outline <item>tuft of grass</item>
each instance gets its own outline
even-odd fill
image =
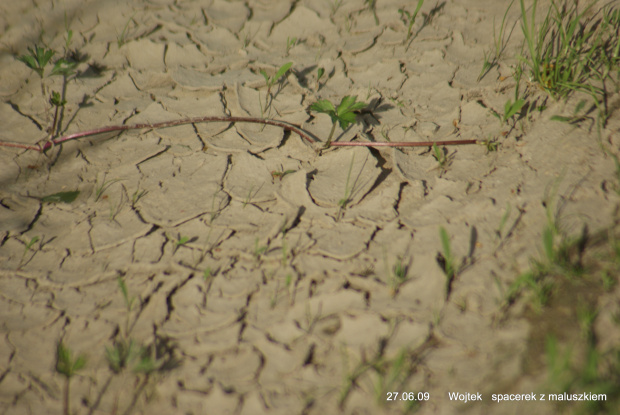
[[[595,0],[582,7],[576,2],[566,0],[562,2],[551,0],[551,6],[539,26],[536,25],[537,0],[533,2],[529,15],[526,9],[524,0],[520,0],[521,16],[521,28],[524,35],[527,54],[519,58],[530,69],[532,78],[541,88],[556,100],[565,98],[578,91],[590,96],[598,110],[599,126],[604,126],[612,111],[607,105],[610,82],[618,89],[618,65],[620,61],[620,12],[612,2],[605,5],[591,17],[592,12],[599,1]]]
[[[71,413],[70,408],[70,382],[72,377],[79,371],[85,367],[87,361],[85,355],[83,354],[78,355],[74,360],[73,353],[69,348],[65,346],[63,342],[59,340],[56,350],[56,364],[55,371],[65,377],[65,381],[63,397],[63,414],[68,415]]]
[[[332,121],[332,128],[324,148],[328,148],[331,144],[337,123],[338,123],[343,131],[356,121],[356,111],[360,111],[368,105],[362,102],[357,102],[357,96],[344,96],[337,108],[335,107],[332,102],[326,99],[315,102],[310,106],[310,110],[329,115]]]

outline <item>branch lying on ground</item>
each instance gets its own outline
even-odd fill
[[[47,141],[38,145],[31,145],[14,142],[0,141],[0,147],[10,147],[43,152],[55,145],[68,141],[80,138],[87,137],[110,132],[145,129],[149,130],[189,124],[212,122],[224,122],[233,123],[240,122],[253,123],[276,126],[293,132],[311,143],[317,143],[319,141],[299,127],[284,121],[250,117],[224,116],[206,116],[200,117],[153,123],[143,123],[128,125],[124,125],[110,126],[93,129],[71,134]],[[422,147],[436,145],[452,145],[477,144],[479,140],[451,140],[449,141],[423,142],[332,142],[329,146],[354,146],[377,147],[381,146],[392,147]]]

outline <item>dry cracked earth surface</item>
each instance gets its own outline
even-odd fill
[[[378,0],[374,11],[364,1],[191,1],[32,1],[0,4],[0,139],[33,144],[44,138],[54,113],[46,95],[63,90],[67,104],[60,118],[60,132],[66,134],[103,126],[164,121],[206,115],[268,117],[294,123],[324,141],[332,128],[330,117],[309,111],[312,102],[352,95],[369,104],[347,131],[336,128],[337,141],[430,141],[446,139],[498,139],[497,152],[483,145],[445,146],[441,167],[428,148],[333,147],[322,152],[296,134],[275,127],[240,123],[205,123],[94,136],[57,145],[45,154],[0,146],[0,412],[4,414],[63,413],[66,379],[56,371],[58,341],[87,361],[70,382],[71,413],[226,414],[479,414],[554,413],[578,408],[542,402],[492,403],[491,394],[544,392],[548,386],[549,356],[544,352],[545,336],[553,333],[567,349],[580,340],[579,304],[598,310],[592,330],[601,357],[618,348],[618,289],[611,283],[605,291],[595,269],[589,279],[562,283],[557,275],[549,303],[536,307],[535,289],[510,289],[543,253],[541,234],[550,220],[558,219],[567,235],[579,235],[586,223],[591,235],[616,228],[618,199],[616,165],[604,149],[617,150],[619,119],[615,113],[600,134],[588,123],[575,126],[548,120],[551,115],[569,112],[576,100],[555,102],[530,84],[530,100],[547,105],[544,111],[530,111],[514,123],[499,123],[490,110],[503,113],[504,103],[514,95],[513,65],[522,40],[517,6],[506,15],[511,35],[504,62],[479,79],[484,53],[492,48],[494,21],[500,22],[509,2],[480,0],[425,2],[407,43],[407,25],[397,10],[404,6],[412,13],[417,2]],[[46,76],[43,80],[16,58],[34,44],[49,46],[62,56],[67,46],[79,63],[76,77]],[[261,70],[271,76],[289,60],[293,68],[271,90],[271,103]],[[415,404],[388,400],[391,392],[429,393]],[[482,393],[482,403],[450,400],[449,392]],[[54,203],[44,196],[79,191],[75,201]],[[449,238],[452,259],[442,245],[441,227]],[[447,279],[445,263],[453,259],[456,274]]]

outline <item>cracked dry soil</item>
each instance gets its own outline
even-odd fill
[[[550,403],[492,403],[490,394],[540,391],[546,378],[543,334],[559,327],[566,345],[579,325],[553,306],[536,315],[525,297],[503,309],[504,291],[539,255],[550,189],[557,185],[557,197],[567,229],[577,233],[585,222],[593,231],[616,224],[619,196],[614,192],[615,162],[604,154],[594,131],[549,121],[549,114],[562,113],[565,104],[549,102],[545,113],[529,115],[517,129],[499,125],[487,108],[501,109],[514,88],[508,64],[495,67],[481,81],[477,80],[496,20],[501,19],[509,2],[480,0],[429,2],[420,11],[430,17],[407,48],[403,43],[407,29],[397,11],[402,1],[376,1],[376,18],[363,1],[346,0],[333,12],[330,1],[170,1],[64,1],[4,2],[0,7],[0,111],[1,139],[33,144],[44,136],[52,115],[38,77],[13,57],[41,39],[52,48],[62,52],[68,25],[74,33],[70,48],[85,56],[77,77],[68,81],[61,131],[69,133],[105,125],[159,121],[205,115],[261,116],[266,90],[260,69],[273,74],[284,62],[294,62],[271,106],[269,116],[297,124],[324,140],[332,127],[328,116],[308,113],[307,107],[318,99],[356,95],[371,106],[338,140],[412,141],[501,137],[500,151],[488,153],[483,146],[446,147],[447,167],[440,170],[429,149],[336,148],[319,155],[299,137],[271,126],[212,123],[94,137],[66,143],[44,155],[12,149],[0,149],[0,412],[4,414],[62,413],[64,380],[55,370],[57,341],[87,356],[87,366],[71,379],[71,406],[73,413],[224,414],[401,414],[415,409],[420,414],[481,414],[557,413]],[[130,337],[162,365],[150,375],[110,371],[104,350]],[[618,303],[618,288],[605,292],[591,288],[589,301],[601,310],[595,328],[602,350],[612,348],[620,337],[617,326],[610,323]],[[437,259],[442,252],[439,228],[446,228],[456,262],[465,264],[450,285]],[[416,407],[387,400],[388,392],[428,392],[430,398]],[[602,134],[605,144],[617,149],[619,120],[616,113]],[[42,196],[76,190],[81,193],[73,203],[43,203]],[[466,403],[448,400],[448,392],[482,392],[483,401]],[[129,310],[117,283],[120,276],[135,301]],[[62,90],[62,77],[46,77],[47,90]],[[579,295],[567,287],[565,308],[575,308]],[[514,56],[522,38],[516,29],[507,54]],[[498,230],[509,205],[511,212],[502,231]],[[326,76],[317,83],[316,69],[324,67]],[[516,7],[508,14],[510,23],[519,18]]]

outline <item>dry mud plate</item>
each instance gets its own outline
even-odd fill
[[[32,145],[45,138],[55,116],[49,94],[60,91],[66,101],[58,122],[60,136],[107,125],[159,122],[203,115],[276,118],[299,126],[322,142],[332,127],[331,117],[308,110],[320,98],[336,103],[349,94],[368,105],[345,131],[337,127],[334,141],[385,141],[492,140],[490,145],[407,148],[332,147],[327,150],[279,127],[239,123],[200,123],[93,136],[56,145],[45,153],[0,146],[0,414],[155,414],[492,414],[617,413],[620,392],[616,354],[620,351],[617,224],[620,186],[617,163],[620,101],[612,83],[606,101],[610,117],[598,130],[595,105],[575,124],[550,120],[551,116],[570,114],[583,96],[554,100],[524,74],[520,87],[529,105],[504,123],[497,120],[517,87],[513,74],[523,39],[520,5],[504,1],[474,0],[425,2],[409,33],[406,12],[413,13],[417,2],[391,1],[66,0],[62,1],[4,1],[0,6],[0,140]],[[577,402],[493,402],[493,394],[603,393],[608,401],[596,409]],[[42,78],[17,58],[35,46],[56,50]],[[485,55],[494,50],[493,34],[505,18],[506,46],[501,60],[480,77]],[[78,62],[74,75],[52,75],[53,64],[60,56]],[[270,89],[260,71],[270,77],[286,62],[294,64]],[[481,401],[454,400],[452,393],[480,393]],[[551,3],[541,0],[542,17]]]

